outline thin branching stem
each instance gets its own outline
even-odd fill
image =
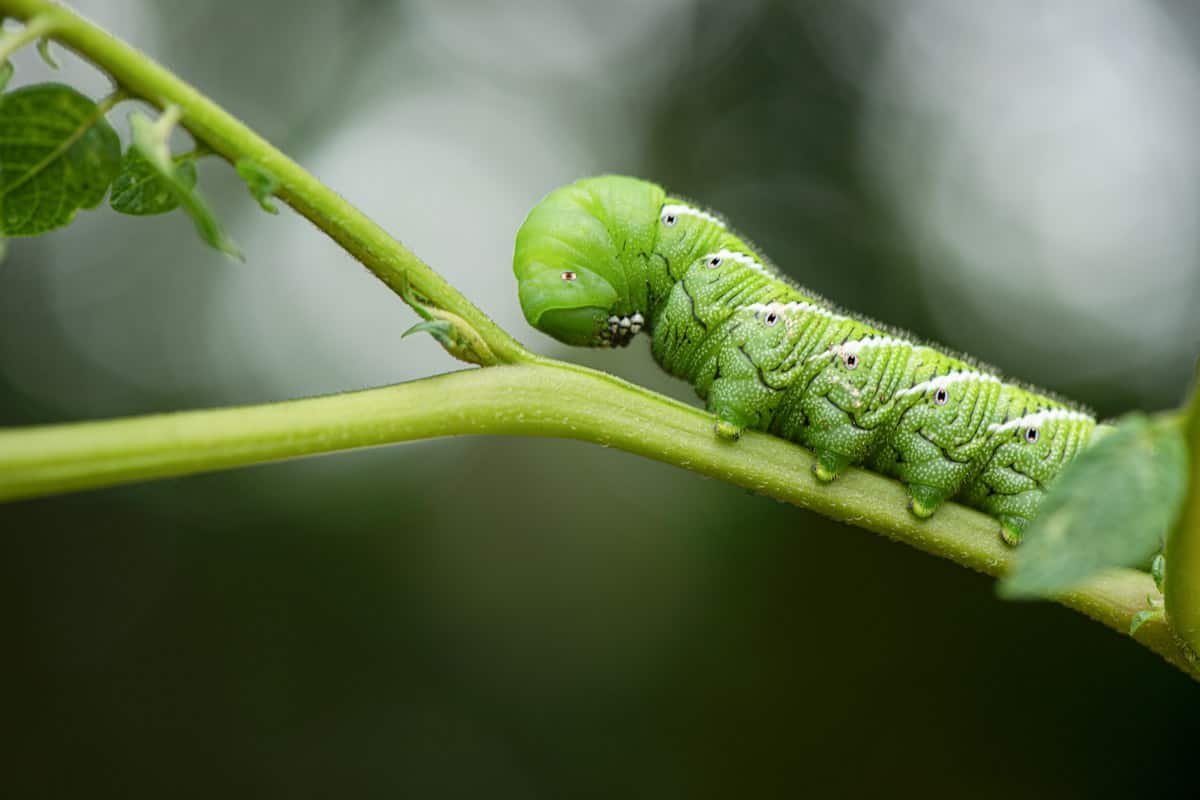
[[[232,163],[244,158],[253,160],[279,180],[277,196],[315,224],[399,294],[405,281],[434,307],[454,311],[486,342],[490,351],[500,363],[527,362],[537,358],[432,269],[358,209],[221,107],[152,59],[63,6],[40,0],[0,0],[0,14],[23,20],[35,20],[58,42],[105,71],[121,88],[162,109],[178,106],[182,123],[198,141]]]

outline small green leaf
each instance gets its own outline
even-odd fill
[[[443,320],[428,320],[417,323],[402,333],[400,338],[405,338],[413,333],[427,332],[444,347],[449,349],[457,346],[454,336],[454,328],[450,322]]]
[[[50,38],[41,38],[37,44],[37,50],[43,61],[53,70],[57,70],[61,67],[50,52]]]
[[[454,357],[467,362],[487,366],[497,363],[497,359],[481,336],[468,322],[458,315],[426,303],[415,293],[406,273],[401,278],[400,295],[423,320],[404,332],[401,338],[417,332],[428,332]]]
[[[127,152],[123,161],[121,172],[113,183],[110,198],[112,208],[121,213],[133,215],[149,215],[167,213],[180,205],[179,197],[163,175],[147,161],[138,149],[131,147]],[[175,159],[178,179],[189,190],[194,188],[197,178],[195,164],[188,158],[183,160]]]
[[[1125,417],[1113,432],[1096,441],[1066,467],[1053,485],[1017,551],[1013,571],[1000,583],[1000,595],[1010,598],[1045,596],[1066,590],[1104,568],[1141,566],[1161,548],[1167,532],[1177,516],[1188,476],[1187,449],[1178,425],[1166,418],[1154,419],[1138,414]]]
[[[1156,619],[1160,619],[1164,617],[1163,611],[1159,609],[1142,610],[1135,614],[1131,620],[1129,635],[1133,636],[1142,625],[1151,620]]]
[[[0,235],[0,263],[4,262],[7,256],[8,248],[8,240],[4,237]]]
[[[0,93],[4,90],[14,73],[14,69],[11,62],[7,61],[0,62]]]
[[[194,180],[189,184],[185,172],[171,156],[167,143],[167,139],[180,114],[177,108],[167,109],[157,122],[151,120],[144,114],[138,111],[131,113],[129,118],[133,139],[132,147],[136,149],[150,167],[160,175],[163,184],[175,197],[178,203],[191,217],[201,238],[211,246],[238,260],[244,260],[237,246],[225,233],[219,221],[200,194],[194,187]]]
[[[115,131],[103,117],[105,109],[72,88],[61,84],[38,84],[21,88],[0,96],[0,234],[11,236],[32,236],[63,226],[72,220],[77,210],[93,208],[102,201],[120,166],[120,142]]]
[[[272,214],[278,214],[278,209],[270,200],[281,184],[277,177],[267,169],[251,159],[243,158],[237,161],[235,168],[263,210]]]

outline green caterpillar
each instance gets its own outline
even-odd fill
[[[745,428],[766,431],[811,448],[816,453],[815,477],[828,482],[852,464],[901,479],[909,488],[911,512],[924,519],[951,497],[998,518],[1006,542],[1016,545],[1055,476],[1087,444],[1097,423],[1091,415],[1035,390],[1008,382],[992,371],[908,339],[905,335],[845,313],[779,275],[718,217],[671,196],[655,184],[627,177],[604,176],[585,179],[553,191],[530,212],[517,234],[514,263],[522,309],[530,324],[567,344],[588,346],[626,346],[643,329],[651,335],[653,356],[665,370],[690,382],[715,416],[717,435],[735,440]]]

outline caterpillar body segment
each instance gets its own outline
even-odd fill
[[[1056,474],[1088,442],[1096,423],[1091,416],[1036,390],[1006,381],[994,372],[845,313],[781,276],[717,216],[670,195],[654,184],[623,176],[588,178],[554,191],[532,210],[518,233],[514,262],[522,307],[529,323],[569,345],[624,346],[643,330],[651,335],[653,356],[665,370],[690,382],[716,419],[716,434],[734,439],[745,429],[763,430],[809,447],[816,454],[815,477],[828,481],[853,464],[901,479],[909,487],[912,513],[925,518],[953,497],[997,517],[1006,541],[1016,543]]]

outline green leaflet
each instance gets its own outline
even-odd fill
[[[243,158],[237,161],[235,169],[263,210],[271,214],[278,214],[278,208],[270,200],[280,185],[278,178],[271,172],[261,165],[251,159]]]
[[[1167,532],[1176,519],[1187,485],[1188,465],[1187,449],[1178,425],[1171,419],[1134,414],[1123,418],[1113,432],[1099,439],[1065,467],[1028,530],[1022,547],[1017,551],[1014,569],[999,585],[1001,595],[1011,598],[1043,596],[1067,590],[1102,569],[1113,567],[1134,567],[1145,563],[1160,549]]]
[[[401,338],[420,332],[428,333],[454,357],[469,363],[487,366],[498,363],[495,356],[476,330],[458,315],[427,304],[418,296],[409,283],[406,273],[402,278],[400,294],[423,320],[401,334]]]
[[[45,37],[38,40],[36,48],[44,63],[53,70],[57,70],[61,67],[50,51],[51,40]]]
[[[113,183],[110,198],[110,206],[118,212],[131,215],[149,215],[165,213],[177,208],[180,203],[178,194],[171,186],[166,178],[135,148],[131,147],[127,152],[122,163],[121,172]],[[182,160],[176,159],[176,170],[179,182],[189,190],[194,188],[197,178],[195,165],[190,157]]]
[[[48,83],[24,87],[0,96],[0,234],[8,236],[30,236],[40,234],[68,224],[79,209],[92,209],[101,202],[120,167],[121,154],[118,136],[103,115],[106,109],[68,86]]]
[[[133,138],[132,149],[136,149],[151,169],[159,174],[161,185],[174,195],[176,201],[191,217],[201,238],[211,246],[238,260],[243,260],[243,256],[235,243],[225,233],[219,221],[206,202],[194,187],[194,179],[189,183],[186,170],[176,163],[169,151],[167,139],[178,118],[179,110],[172,107],[156,122],[150,120],[145,114],[135,111],[129,117]]]
[[[9,81],[14,73],[14,69],[11,62],[5,61],[0,63],[0,92],[2,92],[6,87]]]
[[[1147,609],[1136,613],[1131,620],[1129,631],[1129,636],[1135,636],[1138,630],[1146,623],[1162,617],[1164,612],[1160,609]]]

